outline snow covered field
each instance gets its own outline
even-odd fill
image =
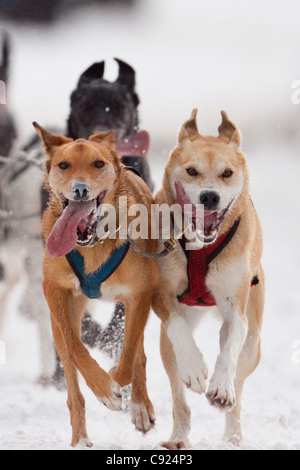
[[[170,149],[175,145],[178,128],[189,115],[193,107],[199,107],[198,123],[200,132],[216,134],[220,119],[219,109],[226,109],[242,131],[251,174],[251,194],[262,223],[264,238],[263,264],[266,272],[267,288],[261,363],[246,383],[243,399],[243,417],[244,439],[240,449],[300,450],[300,334],[299,263],[300,139],[297,135],[300,121],[300,107],[291,102],[292,82],[300,78],[299,59],[300,32],[298,27],[299,3],[295,1],[238,2],[234,0],[205,2],[198,1],[182,2],[171,0],[141,0],[136,11],[131,13],[97,8],[93,11],[86,9],[65,16],[54,26],[40,30],[36,25],[20,26],[0,20],[0,27],[10,30],[14,43],[14,52],[8,101],[17,118],[22,140],[31,134],[31,121],[36,120],[43,125],[63,126],[67,116],[69,95],[80,73],[93,62],[107,59],[110,77],[116,73],[111,58],[118,57],[131,63],[137,70],[137,88],[141,98],[141,127],[148,129],[152,137],[151,169],[158,190]],[[45,389],[35,383],[39,372],[38,342],[36,326],[17,312],[18,290],[11,300],[10,311],[0,336],[6,347],[6,365],[0,365],[0,449],[69,449],[71,432],[65,393],[52,388]],[[88,433],[96,449],[159,449],[159,442],[170,436],[172,407],[169,384],[159,356],[159,320],[152,314],[146,329],[145,340],[148,359],[148,387],[157,415],[156,429],[143,437],[134,430],[127,412],[111,412],[101,405],[82,381],[82,389],[86,399]],[[222,442],[223,415],[208,406],[205,398],[187,390],[187,397],[192,410],[192,428],[190,438],[194,449],[233,449]],[[197,330],[196,337],[212,372],[218,349],[218,322],[208,317]],[[98,321],[107,321],[113,309],[112,304],[99,304]],[[99,352],[92,350],[92,354],[107,371],[112,363]]]

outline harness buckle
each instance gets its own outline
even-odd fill
[[[98,243],[102,245],[104,242],[109,236],[113,231],[112,230],[108,230],[101,238],[96,237],[95,239],[95,243]],[[119,227],[115,229],[114,234],[116,234],[120,231],[121,227],[120,225]]]
[[[164,246],[167,251],[170,252],[174,250],[178,241],[176,238],[173,238],[169,239],[170,240],[164,242]]]

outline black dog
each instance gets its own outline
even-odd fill
[[[116,135],[117,146],[128,137],[133,140],[138,130],[138,111],[139,99],[135,89],[135,71],[131,66],[119,59],[115,59],[119,66],[118,78],[112,83],[103,78],[105,62],[96,63],[90,67],[81,75],[76,88],[71,95],[71,108],[67,126],[67,136],[74,139],[83,138],[87,139],[97,131],[113,130]],[[98,324],[93,322],[89,314],[85,316],[82,326],[82,341],[92,347],[98,347],[117,360],[121,351],[123,339],[125,314],[123,304],[117,303],[113,316],[108,326],[103,331]],[[126,155],[122,151],[122,160],[125,165],[134,167],[145,181],[149,188],[153,191],[153,184],[151,179],[147,157],[142,155],[138,156]],[[56,384],[62,379],[63,373],[59,360],[55,378]],[[48,195],[44,193],[44,199],[47,200]]]
[[[71,109],[68,124],[67,136],[76,139],[81,138],[88,139],[90,135],[98,131],[114,130],[118,142],[138,131],[138,113],[137,108],[139,104],[139,99],[135,91],[135,71],[130,65],[118,59],[115,59],[119,66],[119,74],[116,82],[109,82],[103,78],[105,62],[96,63],[89,68],[81,75],[76,89],[71,96]],[[150,173],[147,159],[142,156],[133,158],[129,156],[123,158],[123,163],[134,167],[141,175],[150,189],[153,190],[153,184],[150,177]]]
[[[71,95],[71,108],[68,123],[68,136],[72,138],[78,138],[78,136],[88,139],[94,132],[115,129],[115,133],[118,140],[137,130],[138,122],[137,107],[139,103],[139,99],[135,91],[135,72],[129,65],[117,59],[115,59],[119,65],[119,76],[115,82],[109,82],[103,78],[105,62],[96,63],[90,67],[81,75],[76,89]]]

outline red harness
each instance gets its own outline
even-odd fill
[[[240,218],[238,218],[227,232],[218,238],[215,243],[205,246],[201,249],[197,250],[185,250],[186,240],[184,237],[180,240],[181,245],[186,255],[188,264],[187,268],[189,285],[186,291],[177,298],[179,302],[189,306],[215,306],[216,302],[213,296],[208,291],[206,284],[206,278],[211,261],[220,253],[231,240],[238,228],[240,222]]]

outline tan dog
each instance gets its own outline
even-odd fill
[[[55,345],[63,364],[68,388],[68,402],[73,433],[72,446],[79,444],[90,446],[85,423],[85,402],[78,385],[77,368],[81,373],[87,384],[99,400],[112,410],[121,410],[121,397],[120,388],[132,382],[131,412],[133,421],[139,430],[146,432],[154,425],[154,411],[146,391],[146,360],[143,344],[143,332],[148,317],[154,286],[158,278],[158,270],[155,262],[139,255],[129,247],[123,252],[126,240],[118,238],[106,238],[102,244],[95,242],[95,228],[101,221],[102,200],[118,208],[118,196],[127,197],[127,210],[135,203],[145,204],[149,212],[152,199],[150,191],[140,177],[125,168],[115,150],[114,133],[97,133],[88,140],[75,140],[51,134],[34,122],[35,127],[43,142],[47,158],[46,167],[46,185],[51,194],[50,204],[44,215],[43,232],[47,244],[43,266],[43,290],[50,309]],[[69,259],[70,253],[78,255],[84,267],[84,276],[97,272],[113,254],[118,253],[120,248],[122,257],[117,261],[114,272],[101,284],[101,298],[122,302],[125,306],[126,316],[124,342],[119,365],[110,375],[100,368],[81,342],[81,321],[84,311],[90,286],[82,283],[79,275]],[[155,253],[156,241],[140,239],[137,243],[142,250]],[[133,218],[128,217],[129,224]]]
[[[206,395],[211,404],[225,411],[226,419],[225,438],[236,444],[242,439],[240,419],[241,395],[244,382],[257,366],[260,358],[260,334],[264,302],[264,275],[260,260],[262,251],[262,235],[257,215],[249,195],[249,180],[246,158],[240,151],[241,137],[239,131],[223,111],[218,137],[200,136],[196,122],[196,109],[190,119],[183,126],[180,132],[178,144],[171,155],[165,171],[163,188],[156,197],[156,203],[179,204],[182,209],[188,203],[190,208],[185,218],[194,225],[186,233],[191,244],[187,247],[187,240],[177,246],[174,252],[160,261],[160,279],[154,295],[153,309],[162,321],[161,338],[161,350],[163,362],[171,383],[174,406],[173,410],[174,426],[170,440],[162,445],[170,449],[189,447],[190,412],[184,396],[184,384],[199,394],[206,392],[207,367],[192,335],[192,329],[203,312],[215,308],[223,323],[220,332],[220,351]],[[196,212],[196,204],[202,204],[200,212]]]

